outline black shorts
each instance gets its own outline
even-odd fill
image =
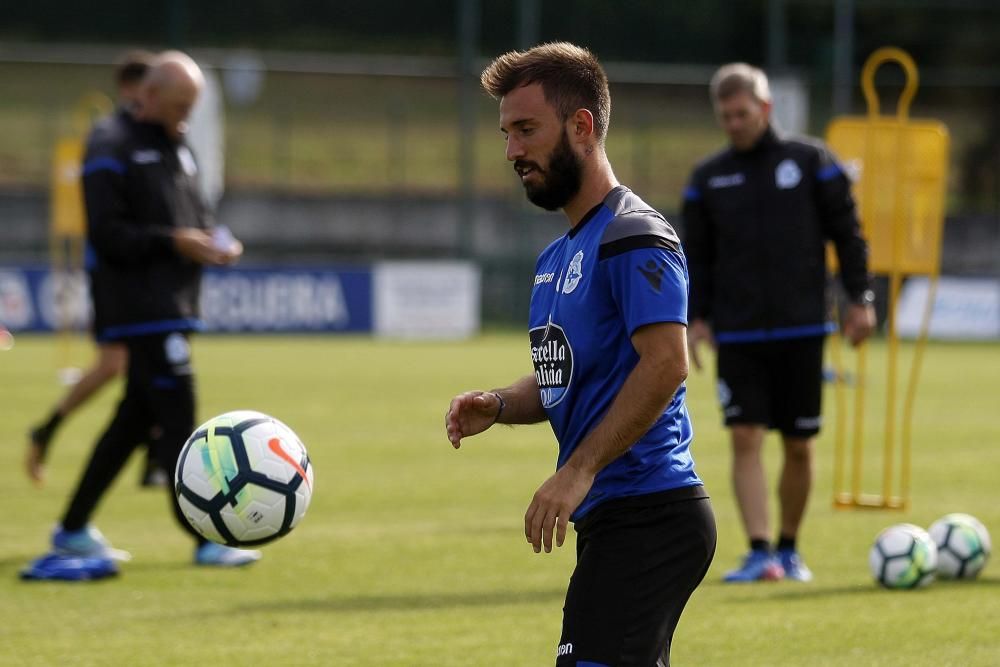
[[[710,502],[701,485],[659,493],[606,501],[577,523],[577,565],[571,578],[564,607],[562,634],[557,650],[556,665],[566,667],[649,667],[669,664],[669,653],[674,630],[688,599],[707,571],[715,552],[716,526]]]
[[[819,432],[821,424],[822,373],[824,336],[776,341],[720,344],[717,353],[718,395],[726,425],[741,424],[756,424],[779,430],[784,434],[794,437],[811,437]]]

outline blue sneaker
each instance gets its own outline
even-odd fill
[[[255,562],[261,558],[261,552],[257,550],[246,550],[230,547],[212,542],[207,542],[197,547],[195,554],[195,563],[199,565],[225,567],[235,567],[247,565]]]
[[[742,566],[737,569],[727,572],[724,577],[725,582],[775,581],[781,579],[784,574],[782,567],[777,558],[768,551],[758,550],[751,550],[744,559]]]
[[[105,558],[117,561],[129,561],[132,557],[129,552],[113,548],[108,540],[95,527],[88,525],[78,531],[66,531],[60,524],[53,532],[51,541],[54,553],[69,556],[88,558]]]
[[[117,575],[118,571],[115,561],[109,558],[72,556],[51,552],[34,560],[24,569],[20,573],[20,577],[24,580],[90,581]]]
[[[784,578],[795,581],[806,582],[812,581],[813,575],[810,569],[805,565],[797,551],[793,549],[782,549],[777,552],[777,558],[784,571]]]

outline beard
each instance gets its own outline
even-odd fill
[[[560,141],[549,156],[547,169],[543,171],[537,163],[529,163],[521,161],[515,162],[515,169],[521,166],[530,165],[542,178],[539,184],[524,183],[527,198],[534,204],[546,210],[553,211],[563,208],[579,191],[582,183],[582,162],[572,151],[566,130],[564,128]]]

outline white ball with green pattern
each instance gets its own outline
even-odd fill
[[[973,516],[963,513],[950,513],[933,523],[928,532],[938,548],[938,575],[943,578],[952,579],[974,579],[979,575],[989,558],[991,551],[991,541],[989,533],[983,524]]]
[[[917,525],[906,523],[901,523],[887,527],[878,534],[869,554],[869,566],[876,581],[884,587],[892,589],[911,589],[923,587],[930,583],[935,577],[937,565],[937,548],[927,531]]]
[[[287,534],[301,521],[309,505],[313,488],[313,469],[305,447],[296,434],[284,423],[266,414],[254,411],[242,410],[225,413],[213,418],[198,427],[182,448],[175,472],[175,490],[182,512],[194,529],[207,539],[231,546],[250,546],[264,544]]]

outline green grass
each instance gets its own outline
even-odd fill
[[[308,446],[316,468],[316,494],[303,524],[287,538],[265,548],[265,559],[245,571],[217,571],[191,567],[191,546],[169,517],[163,492],[138,489],[135,459],[99,508],[95,521],[114,543],[135,555],[118,580],[90,584],[20,583],[16,572],[44,549],[93,441],[110,413],[118,390],[109,390],[66,424],[53,448],[48,485],[40,491],[30,486],[21,471],[24,431],[60,393],[54,381],[58,348],[53,338],[20,336],[13,351],[0,353],[3,384],[0,421],[0,483],[4,491],[0,541],[0,661],[5,665],[178,665],[201,664],[492,666],[552,664],[559,630],[563,594],[573,563],[573,541],[551,555],[534,555],[522,537],[522,514],[534,489],[552,470],[555,449],[548,427],[497,428],[454,452],[443,437],[443,415],[451,395],[466,388],[495,386],[530,370],[523,335],[498,333],[462,343],[419,344],[332,337],[201,337],[195,345],[203,417],[244,406],[275,414],[294,427]],[[820,441],[816,486],[801,546],[818,579],[812,584],[781,583],[740,587],[721,585],[721,576],[745,548],[728,485],[728,452],[709,373],[693,374],[689,382],[698,468],[713,496],[720,536],[717,556],[708,577],[689,603],[675,636],[674,665],[995,665],[1000,651],[1000,570],[991,562],[977,583],[937,583],[916,593],[877,590],[867,571],[867,549],[879,528],[904,520],[926,526],[948,511],[976,514],[1000,539],[996,476],[1000,466],[996,413],[1000,350],[996,345],[936,345],[929,348],[914,424],[913,503],[909,511],[838,511],[831,509],[831,436]],[[772,476],[778,461],[777,443],[769,441],[768,460]]]

